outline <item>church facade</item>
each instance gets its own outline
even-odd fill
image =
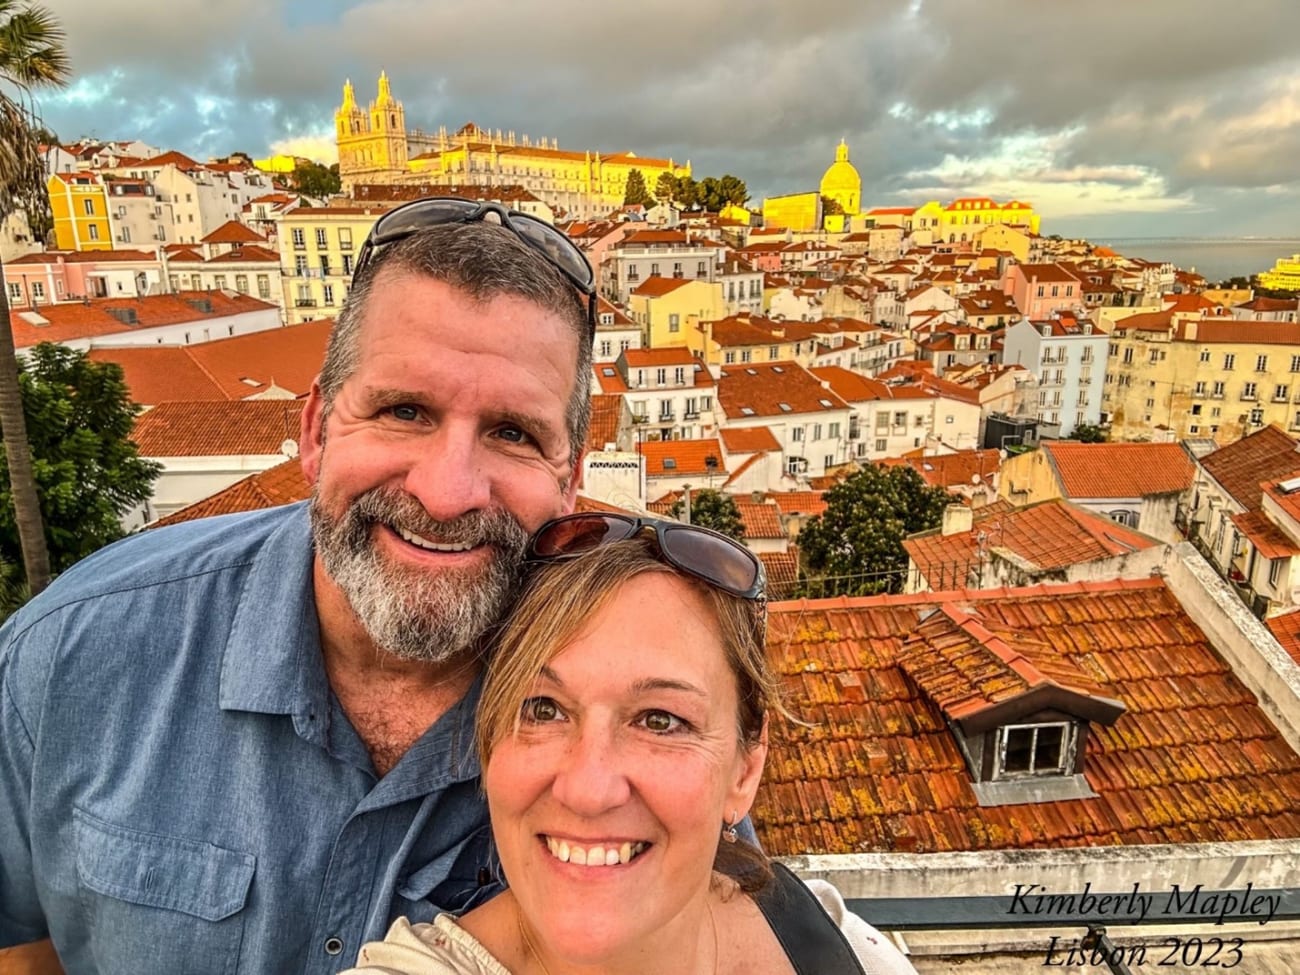
[[[522,186],[557,212],[578,220],[607,214],[623,205],[628,177],[634,169],[640,171],[652,195],[661,175],[690,176],[690,164],[676,165],[673,160],[639,156],[629,151],[606,156],[588,149],[581,152],[559,149],[556,139],[535,139],[509,131],[484,129],[471,122],[450,135],[444,126],[435,135],[407,127],[402,103],[393,97],[387,75],[380,73],[377,98],[364,109],[358,103],[350,80],[344,84],[342,103],[336,113],[336,132],[341,180],[346,193],[359,184],[422,183],[452,186]]]

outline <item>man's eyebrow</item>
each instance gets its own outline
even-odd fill
[[[419,402],[424,398],[416,391],[384,386],[363,386],[361,392],[363,400],[369,403],[384,404]]]

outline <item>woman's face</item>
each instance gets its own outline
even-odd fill
[[[652,572],[627,581],[548,664],[523,706],[519,734],[500,741],[489,758],[485,779],[492,822],[507,880],[526,918],[547,951],[576,962],[593,962],[671,942],[675,930],[690,931],[701,921],[723,820],[748,811],[760,778],[766,747],[744,748],[737,731],[738,691],[717,633],[717,622],[704,600],[681,578]]]

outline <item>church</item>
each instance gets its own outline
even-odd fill
[[[335,115],[340,174],[345,193],[362,184],[417,183],[445,186],[521,186],[556,211],[576,220],[605,215],[623,205],[628,176],[639,169],[651,194],[661,175],[691,176],[690,162],[678,166],[673,160],[639,156],[630,151],[607,155],[587,150],[580,152],[560,149],[555,138],[534,139],[511,131],[484,129],[471,122],[450,134],[444,126],[435,134],[407,128],[403,104],[393,96],[386,73],[380,73],[377,98],[362,109],[349,79],[344,85],[342,102]]]

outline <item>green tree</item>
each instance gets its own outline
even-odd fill
[[[679,183],[678,178],[669,172],[664,172],[657,178],[654,194],[658,201],[678,206]]]
[[[297,192],[313,198],[323,199],[341,192],[341,183],[338,164],[329,167],[315,162],[306,162],[297,164],[293,174],[292,188]]]
[[[638,169],[633,168],[629,173],[625,189],[624,205],[643,205],[648,208],[655,205],[655,199],[648,191],[643,173]]]
[[[823,215],[828,215],[843,214],[843,207],[839,202],[822,194],[821,199]]]
[[[742,205],[750,198],[747,187],[743,180],[729,174],[718,178],[706,177],[698,183],[697,200],[708,212],[718,212],[729,204]]]
[[[39,136],[46,134],[33,98],[35,89],[65,87],[71,77],[64,32],[58,20],[42,7],[31,3],[20,5],[14,0],[0,0],[0,222],[21,208],[33,229],[52,223],[43,158],[39,150]],[[26,427],[3,268],[0,262],[0,420],[7,471],[6,506],[0,514],[14,525],[15,544],[9,559],[22,562],[29,592],[37,594],[49,583],[50,563]]]
[[[139,408],[131,403],[121,368],[115,364],[93,362],[85,352],[44,342],[30,350],[21,368],[19,382],[32,455],[34,472],[51,560],[56,572],[123,535],[119,517],[149,498],[161,466],[139,457],[136,446],[129,439]],[[0,471],[0,560],[15,561],[20,552],[9,481]]]
[[[927,486],[918,473],[908,466],[886,467],[872,465],[858,471],[826,492],[826,512],[809,520],[800,530],[801,576],[800,595],[816,596],[845,594],[860,595],[902,591],[908,558],[901,544],[906,535],[940,526],[944,507],[953,500],[943,488]]]
[[[1102,443],[1107,441],[1105,431],[1101,426],[1093,424],[1079,424],[1074,429],[1070,438],[1085,443]]]
[[[744,527],[740,512],[733,497],[713,489],[702,489],[691,493],[690,508],[690,523],[715,530],[740,542],[744,537]],[[670,516],[681,521],[685,508],[684,499],[679,499],[670,507]]]

